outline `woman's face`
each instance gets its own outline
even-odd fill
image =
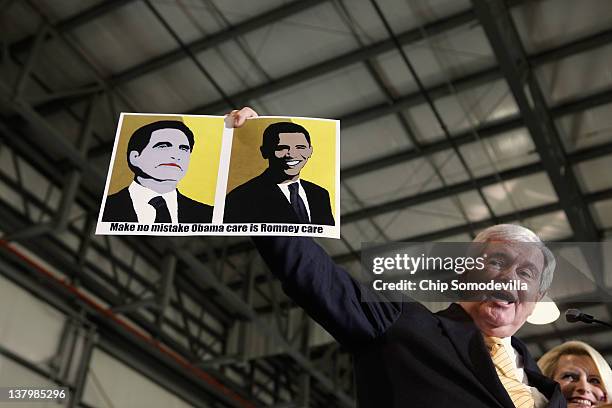
[[[594,363],[589,356],[579,355],[562,355],[559,359],[558,364],[552,378],[560,384],[562,392],[566,399],[568,404],[568,408],[582,408],[595,406],[605,401],[606,397],[601,380],[600,376]]]

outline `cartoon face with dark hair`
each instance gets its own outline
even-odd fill
[[[190,160],[191,153],[191,149],[189,141],[186,135],[180,129],[166,128],[153,131],[148,143],[140,152],[133,150],[129,152],[128,157],[131,165],[139,170],[139,177],[150,178],[159,181],[173,181],[177,182],[181,180],[187,172]]]
[[[233,223],[259,222],[264,223],[309,223],[325,225],[335,225],[328,190],[314,183],[300,178],[300,173],[313,154],[313,148],[308,130],[299,124],[291,122],[274,122],[264,129],[260,151],[263,158],[268,161],[268,167],[259,175],[234,188],[226,197],[226,203],[224,213],[224,222]]]
[[[312,154],[313,150],[312,146],[303,133],[280,133],[278,136],[278,142],[275,146],[271,146],[267,149],[262,148],[262,156],[269,161],[269,167],[272,171],[284,173],[288,178],[292,178],[299,176],[300,172],[305,165]]]
[[[212,223],[213,206],[195,200],[182,194],[176,186],[183,178],[188,170],[192,151],[195,145],[194,134],[182,121],[172,120],[162,120],[147,124],[135,130],[129,139],[126,153],[128,166],[134,174],[134,178],[130,185],[115,193],[108,195],[104,209],[102,221],[135,222],[148,224],[157,223]]]

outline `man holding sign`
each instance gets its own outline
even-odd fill
[[[566,404],[558,384],[542,375],[525,345],[514,336],[543,297],[551,284],[556,263],[554,257],[535,233],[521,226],[504,224],[490,227],[480,232],[473,241],[482,244],[486,272],[500,281],[518,280],[526,286],[526,291],[497,290],[474,300],[460,301],[435,314],[417,302],[364,301],[364,295],[371,289],[356,281],[310,238],[252,237],[258,250],[273,274],[280,279],[284,291],[353,355],[358,403],[359,407],[385,407],[554,408],[564,408]],[[237,128],[245,124],[246,119],[258,116],[251,108],[230,112],[229,117]]]

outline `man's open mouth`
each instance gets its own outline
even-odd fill
[[[298,160],[289,160],[284,162],[286,163],[285,164],[291,167],[293,167],[299,164],[301,162]]]
[[[516,299],[514,295],[508,292],[504,291],[494,291],[490,293],[489,293],[487,297],[487,300],[495,302],[499,302],[507,304],[511,304],[516,302]]]

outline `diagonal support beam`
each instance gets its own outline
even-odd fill
[[[422,155],[429,155],[450,149],[451,145],[446,139],[421,146],[422,151],[418,152],[414,149],[408,149],[366,162],[352,166],[342,170],[341,178],[346,179],[420,157]],[[612,88],[593,95],[571,101],[555,106],[551,112],[555,119],[612,103]],[[524,124],[519,115],[491,123],[477,129],[478,134],[481,140],[489,139],[508,131],[520,128]],[[605,144],[571,153],[568,158],[570,164],[574,164],[603,156],[607,154],[612,154],[612,144]],[[253,245],[250,240],[244,240],[231,245],[227,250],[227,255],[232,255],[253,249]],[[452,136],[458,147],[475,141],[473,132],[463,132]],[[446,193],[434,198],[443,198],[452,195],[456,186],[451,185]],[[537,171],[528,165],[523,175],[532,174]],[[508,175],[521,171],[518,169],[510,169]],[[342,220],[343,224],[347,222],[347,218],[343,215]],[[434,192],[429,192],[425,195],[433,196]],[[366,207],[366,211],[370,211],[370,207]],[[405,204],[410,205],[409,200]],[[539,169],[543,169],[540,164]]]
[[[497,222],[492,219],[488,219],[469,224],[465,224],[437,231],[427,233],[417,236],[408,236],[398,241],[405,242],[417,242],[434,241],[456,235],[467,233],[473,228],[482,229],[493,225],[496,223],[509,223],[517,221],[519,217],[518,213],[509,213],[497,217]],[[520,217],[524,219],[543,215],[564,209],[558,201],[557,203],[545,204],[537,207],[533,207],[525,210],[521,210]],[[592,203],[612,198],[612,188],[585,195],[585,202]],[[360,255],[360,251],[356,252],[347,253],[334,257],[335,262],[345,262],[354,260],[356,255]],[[580,239],[574,235],[570,240],[569,236],[566,241],[580,241]]]
[[[326,2],[330,0],[297,0],[270,11],[265,12],[239,24],[222,31],[186,44],[187,49],[194,54],[210,49],[235,38],[279,21]],[[188,54],[180,47],[136,65],[106,78],[106,82],[112,87],[117,87],[137,78],[188,58]],[[71,95],[67,94],[65,98],[57,98],[51,101],[36,106],[36,109],[44,114],[48,114],[61,109],[66,102],[73,103],[81,101],[87,95],[81,95],[78,91]],[[96,86],[96,82],[82,86],[82,89],[88,89]]]
[[[368,172],[378,170],[421,157],[423,155],[430,155],[453,148],[447,139],[421,146],[420,150],[409,148],[375,159],[347,167],[342,169],[342,175],[343,179],[355,177]],[[452,135],[457,146],[462,146],[479,140],[485,140],[520,128],[525,125],[520,114],[487,123],[476,128],[475,132],[470,130]],[[565,102],[550,109],[550,113],[554,119],[581,112],[607,104],[612,103],[612,88],[587,97]],[[478,134],[478,139],[474,137],[474,133]],[[349,127],[343,123],[344,128]]]
[[[249,305],[238,295],[212,273],[189,251],[183,247],[169,242],[159,242],[160,246],[172,253],[191,269],[200,272],[194,275],[194,279],[204,287],[208,286],[213,288],[225,301],[233,311],[251,321],[276,344],[285,350],[288,355],[300,366],[316,379],[321,386],[337,398],[338,406],[349,407],[354,407],[354,400],[343,391],[337,390],[332,381],[312,364],[300,351],[295,349],[280,333],[271,326]],[[40,146],[54,151],[57,155],[69,160],[71,164],[88,176],[87,181],[103,187],[105,178],[101,170],[95,168],[91,162],[82,156],[78,148],[70,143],[43,117],[24,101],[15,99],[11,109],[31,125],[32,138],[38,142]],[[7,90],[0,80],[0,103],[6,99]]]
[[[25,63],[22,68],[14,88],[13,93],[14,98],[20,98],[25,89],[34,65],[41,51],[43,43],[48,31],[44,23],[39,28],[35,37],[33,46],[30,50]]]
[[[135,1],[136,0],[106,0],[95,5],[77,14],[55,24],[55,28],[58,32],[63,34],[88,23],[103,15],[114,11],[126,5]],[[20,54],[26,52],[32,47],[36,40],[34,35],[32,35],[15,42],[9,46],[10,52]],[[49,40],[49,33],[46,33],[44,40]]]
[[[298,71],[290,73],[271,82],[242,91],[230,96],[231,99],[239,103],[248,101],[317,77],[372,58],[395,49],[395,43],[390,40],[382,40],[374,44],[351,51],[322,62],[304,68]],[[426,25],[428,35],[436,35],[459,27],[474,20],[474,15],[472,11],[468,10]],[[413,44],[425,38],[422,30],[416,28],[396,35],[401,45]],[[213,112],[220,112],[228,107],[224,100],[218,100],[192,109],[190,113]]]
[[[560,203],[575,234],[576,239],[583,241],[599,241],[599,235],[588,208],[583,200],[579,186],[573,171],[566,158],[559,135],[534,72],[531,67],[508,9],[503,0],[472,0],[475,12],[484,29],[499,62],[501,71],[506,79],[521,113],[526,126],[529,130],[544,167],[559,198]]]
[[[253,99],[271,92],[293,85],[298,82],[314,78],[319,75],[342,68],[350,61],[357,62],[365,59],[374,57],[385,50],[390,50],[393,46],[390,41],[384,41],[375,45],[334,58],[282,77],[269,84],[247,90],[248,95],[241,93],[230,95],[230,99],[239,102],[244,98],[248,96]],[[424,102],[424,97],[419,91],[398,97],[392,104],[387,102],[348,113],[340,118],[343,128],[355,126],[388,114],[393,114],[418,105]],[[549,49],[529,57],[532,64],[537,67],[555,60],[600,47],[612,41],[612,29],[599,32],[554,48]],[[500,79],[502,75],[498,67],[489,67],[451,81],[452,88],[459,91],[468,89]],[[428,34],[434,28],[434,32],[443,32],[463,23],[468,14],[463,13],[431,25]],[[450,89],[447,82],[442,82],[426,89],[433,100],[450,95]],[[102,143],[91,149],[90,156],[95,158],[103,155],[110,154],[114,141],[110,140]],[[423,38],[409,31],[397,36],[404,45]],[[200,111],[210,113],[216,103],[220,106],[218,110],[222,109],[223,101],[212,102],[209,106],[204,106],[193,109],[192,113]],[[471,17],[469,21],[473,21],[473,13],[469,13]],[[81,93],[77,89],[74,93]]]
[[[352,212],[342,216],[342,224],[346,224],[394,211],[400,210],[439,199],[444,198],[449,198],[455,195],[474,190],[475,186],[480,189],[494,184],[499,183],[500,179],[504,181],[534,174],[542,170],[541,163],[533,163],[524,166],[500,172],[497,174],[491,174],[455,184],[448,185],[438,189],[410,196],[368,207]]]

